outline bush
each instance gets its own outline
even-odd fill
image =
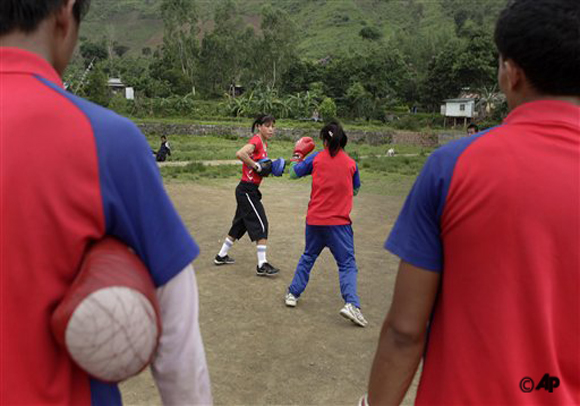
[[[326,97],[320,104],[318,108],[320,114],[322,118],[325,122],[329,122],[337,117],[337,108],[335,103],[332,98]]]
[[[497,126],[501,124],[501,121],[489,120],[485,120],[487,121],[478,122],[477,124],[479,128],[480,132],[481,131]]]
[[[119,94],[115,94],[111,99],[108,106],[110,109],[116,112],[121,115],[130,115],[132,109],[130,103],[130,101],[126,99],[123,95]]]
[[[399,113],[392,114],[386,113],[390,117],[388,120],[393,127],[397,129],[413,131],[418,131],[424,128],[443,128],[445,117],[439,114],[419,113],[414,114],[408,113],[403,114]]]
[[[364,39],[371,40],[375,41],[381,39],[383,35],[381,31],[377,27],[371,26],[365,26],[359,31],[359,35]]]

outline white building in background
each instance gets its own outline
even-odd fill
[[[126,99],[130,100],[134,100],[134,88],[128,87],[122,82],[120,78],[109,78],[107,84],[113,93],[123,94]]]
[[[134,95],[134,88],[130,87],[126,87],[125,90],[125,98],[129,100],[134,100],[135,96]]]
[[[457,125],[458,120],[465,126],[476,117],[478,114],[476,110],[476,97],[465,97],[467,98],[446,99],[441,107],[441,114],[445,116],[445,126],[448,120],[453,122],[453,126]]]

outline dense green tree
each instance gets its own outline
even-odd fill
[[[119,57],[123,57],[124,54],[129,51],[130,48],[128,46],[121,44],[115,43],[113,46],[114,53]]]
[[[462,86],[456,77],[454,67],[461,52],[459,40],[448,43],[436,56],[434,56],[429,64],[426,78],[421,87],[421,98],[424,104],[431,110],[436,110],[442,101],[447,98],[456,97]]]
[[[296,57],[296,26],[287,13],[281,9],[266,6],[262,10],[262,20],[261,24],[262,40],[257,43],[257,48],[255,52],[256,69],[263,74],[261,79],[273,87],[277,87],[279,78],[282,76]]]
[[[448,43],[431,61],[427,70],[427,74],[422,86],[422,102],[433,111],[437,110],[443,99],[457,97],[462,88],[469,88],[475,91],[479,88],[492,87],[496,82],[497,61],[491,36],[472,23],[464,23],[464,37]]]
[[[363,85],[359,82],[354,82],[348,89],[346,93],[346,100],[351,113],[351,116],[355,118],[358,117],[363,117],[370,118],[369,113],[371,109],[372,105],[372,97],[371,93],[367,91]]]
[[[286,94],[291,94],[313,90],[313,84],[322,80],[323,76],[323,68],[319,62],[303,59],[294,58],[290,63],[287,70],[282,74],[280,84],[281,91]]]
[[[229,91],[236,84],[240,82],[243,72],[248,66],[248,55],[252,49],[254,33],[253,28],[247,27],[240,16],[235,3],[231,0],[223,0],[216,4],[214,16],[214,28],[213,32],[206,34],[202,40],[200,56],[199,83],[208,95],[221,95]]]
[[[328,122],[336,118],[337,118],[337,108],[335,103],[333,99],[327,97],[321,102],[318,108],[320,115],[325,122]]]
[[[107,76],[103,69],[102,65],[98,65],[87,75],[86,82],[82,89],[82,94],[90,100],[102,106],[107,107],[112,96],[107,85]]]
[[[492,27],[499,13],[505,6],[508,0],[487,0],[483,2],[479,0],[439,0],[446,14],[450,15],[454,23],[456,31],[460,33],[464,26],[469,21],[474,22],[477,26],[484,27]]]
[[[374,116],[379,114],[379,109],[386,105],[399,103],[400,99],[407,99],[407,95],[412,95],[413,78],[402,56],[396,49],[392,49],[382,46],[372,46],[362,53],[348,55],[333,59],[326,68],[324,81],[328,95],[335,99],[339,106],[346,106],[351,113],[356,116],[370,106],[374,106],[370,114]],[[360,107],[363,103],[365,107]]]
[[[160,58],[152,66],[152,72],[155,79],[169,81],[177,94],[186,94],[192,91],[198,63],[199,46],[197,38],[198,28],[198,11],[194,0],[162,0],[161,10],[164,26],[164,35]]]
[[[88,66],[91,62],[96,63],[100,61],[105,60],[109,57],[106,45],[104,41],[94,42],[87,40],[80,43],[80,53],[84,59],[85,63],[85,66]]]
[[[464,45],[461,50],[453,67],[456,81],[463,87],[477,88],[487,86],[491,86],[496,82],[497,61],[497,57],[495,53],[495,47],[490,33],[486,32],[472,23],[466,23],[464,26]]]
[[[379,40],[383,37],[383,33],[376,27],[369,26],[365,26],[359,31],[359,35],[364,39],[375,41]]]

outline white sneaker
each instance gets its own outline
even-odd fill
[[[295,307],[297,304],[297,300],[298,300],[292,293],[288,292],[287,293],[285,296],[285,302],[286,306],[291,307]]]
[[[362,314],[359,308],[358,308],[351,303],[346,303],[344,307],[340,311],[340,315],[347,319],[348,319],[358,326],[365,327],[369,324]]]

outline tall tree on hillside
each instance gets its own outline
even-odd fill
[[[189,84],[191,90],[193,86],[197,65],[197,60],[199,52],[199,47],[197,38],[198,28],[197,24],[198,18],[198,11],[194,0],[162,0],[161,6],[161,10],[164,26],[164,35],[162,53],[162,63],[158,70],[161,75],[165,70],[179,69],[184,81]],[[176,77],[176,71],[171,75]]]
[[[87,39],[88,40],[81,41],[80,48],[80,53],[84,60],[85,67],[87,67],[91,62],[96,63],[100,61],[108,59],[108,53],[104,39],[98,42],[93,42]]]
[[[102,65],[105,62],[101,62],[101,64],[97,64],[95,68],[87,75],[86,83],[82,89],[81,95],[102,106],[107,107],[111,98],[111,95],[107,86],[107,76],[104,71]]]
[[[434,111],[438,108],[442,100],[449,98],[456,97],[462,86],[460,82],[457,80],[456,73],[454,68],[461,52],[461,43],[457,41],[451,41],[435,56],[432,59],[428,66],[426,78],[421,87],[421,98],[423,103],[430,109]]]
[[[432,110],[436,110],[442,100],[457,96],[462,88],[469,88],[475,91],[479,88],[490,87],[496,82],[497,60],[494,50],[491,34],[483,30],[472,22],[466,22],[462,31],[462,37],[458,40],[450,42],[432,60],[429,65],[426,78],[422,87],[422,99]]]
[[[371,46],[362,52],[353,53],[333,59],[327,67],[324,78],[327,94],[335,99],[339,105],[346,105],[354,114],[361,109],[352,108],[353,100],[358,100],[360,95],[365,94],[365,103],[371,99],[376,106],[388,106],[412,98],[412,74],[399,51],[381,45]],[[364,93],[359,87],[364,87]],[[347,94],[352,95],[345,98]],[[381,108],[377,107],[377,112]]]
[[[296,26],[287,13],[283,10],[269,6],[262,8],[262,19],[261,28],[263,36],[262,40],[257,44],[256,55],[255,59],[263,75],[263,80],[272,87],[277,87],[277,81],[286,70],[290,64],[292,60],[296,58]]]
[[[488,0],[484,1],[476,0],[439,0],[446,13],[453,19],[457,33],[460,33],[464,26],[469,20],[481,27],[489,25],[493,25],[500,12],[507,4],[508,0]]]
[[[281,77],[280,88],[284,94],[293,94],[313,90],[311,84],[322,81],[323,67],[315,61],[304,59],[299,59],[297,58],[292,60],[288,68]]]
[[[495,47],[490,33],[485,31],[472,22],[466,22],[462,30],[464,41],[464,46],[454,65],[456,79],[463,87],[478,88],[488,86],[493,86],[496,80],[497,62],[497,57],[495,53]]]
[[[202,41],[200,56],[200,69],[199,73],[200,83],[206,92],[215,95],[220,95],[229,91],[231,86],[239,82],[246,66],[246,60],[249,53],[254,33],[253,28],[245,27],[244,20],[240,17],[235,3],[231,0],[221,0],[216,6],[214,16],[214,24],[215,28],[212,32],[205,35]]]

